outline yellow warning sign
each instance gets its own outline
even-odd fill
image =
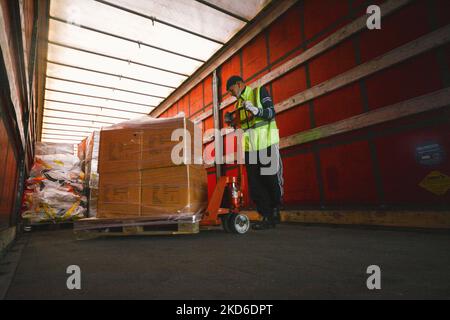
[[[450,177],[438,171],[433,171],[425,177],[419,185],[420,186],[425,189],[433,193],[440,196],[445,195],[450,188]]]

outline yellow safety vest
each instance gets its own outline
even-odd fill
[[[253,117],[249,120],[248,114],[251,114],[243,108],[244,101],[250,101],[255,106],[263,110],[263,107],[260,98],[260,86],[254,90],[247,86],[234,107],[239,110],[241,122],[241,127],[244,131],[243,136],[243,146],[245,152],[262,150],[267,148],[274,144],[279,143],[279,135],[277,125],[275,119],[269,120],[270,121],[257,117]]]

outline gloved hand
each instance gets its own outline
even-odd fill
[[[245,101],[244,103],[244,107],[247,111],[251,112],[254,116],[258,116],[260,112],[260,109],[257,107],[253,106],[253,104],[249,101]]]

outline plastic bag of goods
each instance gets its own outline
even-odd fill
[[[34,164],[30,172],[30,177],[26,180],[22,206],[22,217],[30,220],[31,223],[46,222],[58,222],[74,220],[84,218],[86,214],[87,198],[83,193],[85,176],[82,170],[79,158],[73,154],[66,153],[61,153],[40,155],[36,155]],[[51,148],[46,148],[44,143],[40,143],[41,149],[58,151],[62,148],[55,147],[53,143]]]

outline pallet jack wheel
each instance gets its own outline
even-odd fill
[[[230,229],[230,214],[225,214],[220,216],[223,228],[226,233],[230,233],[234,232]]]
[[[241,214],[229,214],[228,222],[228,226],[232,233],[243,234],[247,233],[250,228],[250,220],[247,215]]]

